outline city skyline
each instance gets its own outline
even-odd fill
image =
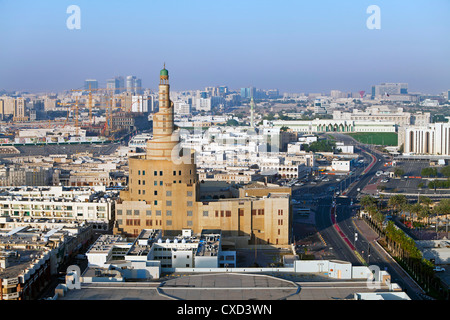
[[[81,87],[85,79],[98,79],[100,87],[106,87],[106,80],[118,75],[135,75],[142,80],[142,86],[152,88],[151,75],[158,71],[164,62],[173,70],[177,70],[177,76],[173,80],[173,91],[192,90],[213,85],[226,85],[231,88],[254,87],[267,89],[276,88],[283,92],[369,91],[372,85],[385,82],[404,82],[409,84],[410,92],[439,94],[450,87],[450,45],[443,41],[450,30],[450,23],[445,17],[450,5],[447,1],[436,1],[432,6],[417,2],[357,1],[340,2],[322,1],[313,4],[299,1],[284,1],[208,2],[204,1],[184,2],[109,2],[61,1],[57,4],[45,1],[37,3],[26,1],[19,4],[12,1],[3,1],[0,6],[0,33],[5,45],[0,52],[0,60],[8,63],[0,64],[0,89],[36,92],[56,92]],[[73,3],[80,8],[80,29],[71,30],[65,25],[71,14],[66,11]],[[380,8],[381,29],[369,29],[366,24],[371,15],[367,10],[373,3]]]

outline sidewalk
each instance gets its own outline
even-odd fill
[[[353,221],[355,225],[360,232],[362,234],[363,234],[366,239],[370,242],[371,242],[379,238],[378,234],[363,220],[359,219],[354,219]]]

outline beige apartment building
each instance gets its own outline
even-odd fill
[[[173,104],[169,97],[169,82],[168,72],[165,68],[160,71],[159,98],[159,112],[154,115],[153,138],[147,142],[146,155],[129,156],[129,189],[120,193],[120,198],[116,204],[114,233],[136,238],[143,229],[162,229],[165,235],[178,235],[184,229],[190,229],[196,234],[205,229],[220,229],[224,238],[238,246],[252,244],[285,245],[289,244],[291,226],[290,189],[263,185],[257,193],[236,191],[231,197],[209,198],[208,182],[199,181],[193,153],[189,150],[180,156],[180,140],[174,125]]]

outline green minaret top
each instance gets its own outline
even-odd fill
[[[165,63],[164,62],[164,67],[160,72],[160,76],[168,76],[168,71],[165,67]]]

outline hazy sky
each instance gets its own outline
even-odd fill
[[[231,89],[252,86],[263,89],[277,88],[282,92],[328,92],[334,89],[353,92],[370,89],[371,85],[383,82],[408,82],[410,92],[438,93],[450,89],[450,0],[413,1],[391,0],[318,1],[258,0],[183,0],[116,1],[48,0],[0,0],[0,90],[58,91],[80,88],[86,78],[98,79],[100,87],[106,87],[106,79],[119,75],[135,75],[141,78],[143,87],[157,89],[159,72],[164,62],[170,73],[170,80],[173,90],[202,89],[206,86],[226,85]],[[78,5],[81,11],[81,30],[69,30],[65,22],[71,15],[66,12],[69,5]],[[371,14],[366,12],[369,5],[378,5],[381,13],[381,30],[369,30],[365,24]]]

